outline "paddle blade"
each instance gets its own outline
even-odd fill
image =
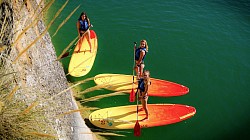
[[[135,100],[135,93],[133,87],[130,93],[130,102],[134,102]]]
[[[63,54],[61,58],[65,58],[65,57],[69,56],[69,52],[67,52]]]
[[[135,125],[134,128],[134,136],[140,136],[141,134],[141,128],[138,120],[137,120]]]

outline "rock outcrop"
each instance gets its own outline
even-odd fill
[[[40,92],[29,94],[22,94],[21,98],[28,104],[36,100],[45,100],[39,105],[50,106],[46,112],[45,116],[49,117],[52,123],[53,128],[56,130],[59,139],[72,140],[83,139],[90,140],[94,138],[89,128],[85,124],[79,113],[79,112],[68,114],[61,117],[54,117],[67,112],[77,109],[77,106],[70,90],[62,93],[60,92],[68,88],[67,80],[62,66],[60,62],[56,61],[56,54],[49,33],[45,31],[46,27],[42,19],[42,11],[44,7],[43,2],[39,0],[34,1],[26,0],[28,1],[18,0],[0,0],[1,7],[0,10],[0,28],[4,26],[4,35],[0,43],[4,46],[9,47],[0,53],[0,55],[8,55],[12,69],[16,72],[15,76],[15,80],[19,87],[24,88],[28,87]],[[43,36],[43,32],[46,32]],[[21,54],[20,57],[17,55]],[[27,49],[27,51],[23,50]]]

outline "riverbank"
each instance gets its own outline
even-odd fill
[[[86,125],[79,112],[65,114],[73,110],[78,110],[78,107],[72,95],[71,89],[64,92],[61,92],[69,87],[67,81],[64,71],[60,63],[56,60],[57,56],[49,34],[46,29],[47,28],[42,20],[42,16],[44,8],[43,1],[30,1],[28,0],[24,3],[16,0],[4,0],[0,3],[6,5],[10,8],[13,15],[13,20],[9,20],[8,24],[12,30],[4,35],[10,34],[7,39],[9,39],[12,45],[9,54],[9,59],[12,63],[11,67],[16,72],[15,78],[16,84],[20,87],[17,92],[22,94],[21,98],[25,101],[28,105],[36,101],[39,102],[38,106],[47,108],[45,115],[50,121],[48,125],[51,125],[56,131],[56,137],[61,140],[66,140],[71,139],[75,140],[82,139],[89,139],[87,140],[95,139],[95,137],[91,131]],[[32,89],[33,92],[28,94],[21,93],[27,89]]]

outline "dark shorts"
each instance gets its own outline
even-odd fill
[[[145,63],[143,62],[142,62],[139,64],[135,66],[139,67],[143,64]]]
[[[143,99],[147,99],[149,97],[146,95],[141,98]]]
[[[147,94],[143,96],[142,97],[142,93],[140,91],[140,95],[142,99],[147,99],[148,97],[148,95]]]
[[[80,31],[80,35],[82,38],[82,35],[88,30],[83,31],[83,30]]]

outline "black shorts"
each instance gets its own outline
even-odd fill
[[[146,93],[143,97],[141,92],[140,91],[140,97],[142,97],[142,99],[147,99],[148,97],[148,95]]]
[[[141,64],[135,65],[139,67],[143,64],[145,63],[143,62],[139,63]]]
[[[87,30],[85,31],[81,30],[80,33],[81,38],[82,36]]]

